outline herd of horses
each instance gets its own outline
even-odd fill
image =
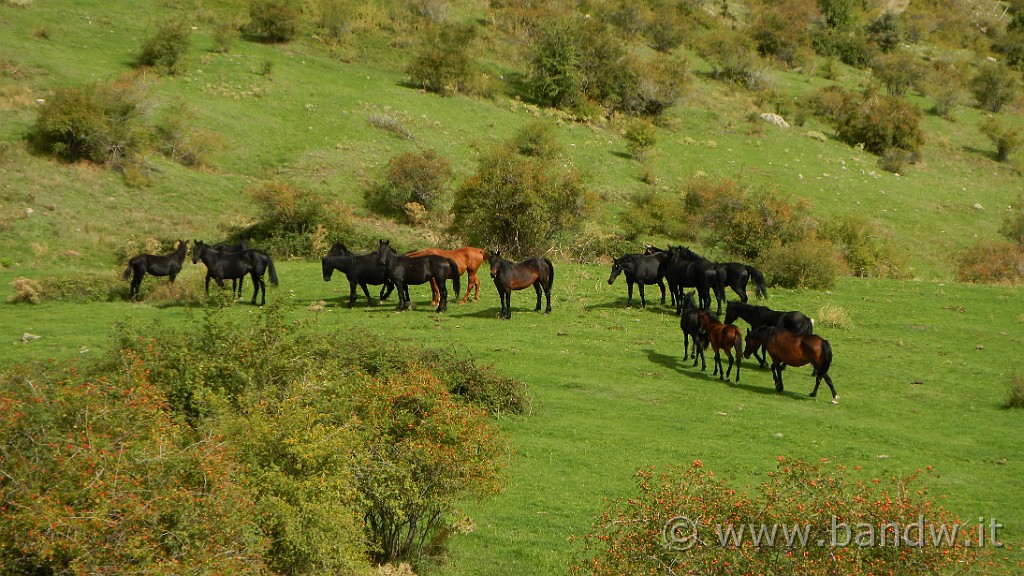
[[[810,396],[814,398],[823,379],[831,390],[833,405],[839,400],[829,373],[832,357],[830,342],[813,333],[813,321],[800,311],[778,311],[750,304],[746,288],[752,280],[756,298],[768,297],[764,277],[755,267],[736,262],[715,263],[682,246],[662,248],[647,246],[644,252],[614,258],[608,283],[612,285],[620,274],[627,282],[627,307],[632,305],[634,285],[638,286],[641,306],[646,306],[645,286],[658,285],[664,305],[667,287],[684,336],[684,358],[701,362],[701,370],[706,370],[705,349],[714,351],[714,375],[728,381],[735,367],[735,382],[739,383],[741,359],[754,356],[764,368],[769,363],[777,392],[783,392],[782,373],[786,366],[813,366],[816,382]],[[352,252],[342,243],[335,243],[322,261],[323,280],[330,281],[335,269],[345,275],[349,282],[348,308],[354,306],[360,287],[369,305],[373,303],[368,286],[380,286],[377,302],[386,300],[392,292],[398,293],[398,310],[411,309],[410,285],[431,284],[433,306],[437,312],[447,311],[449,280],[457,297],[461,291],[460,278],[466,273],[469,286],[459,302],[478,301],[480,289],[479,269],[486,260],[501,302],[499,318],[511,319],[511,292],[533,287],[536,294],[535,312],[542,310],[542,297],[546,299],[545,312],[550,312],[554,267],[549,259],[542,257],[515,262],[503,259],[499,251],[491,252],[469,246],[450,251],[433,248],[404,253],[396,252],[387,240],[380,240],[377,249],[360,255]],[[272,258],[264,251],[250,248],[247,242],[233,245],[222,243],[210,245],[195,239],[192,244],[192,264],[201,262],[206,266],[205,289],[208,296],[211,278],[223,289],[225,280],[232,280],[232,293],[241,296],[243,278],[249,275],[254,285],[252,304],[266,302],[266,274],[275,287],[279,284]],[[173,252],[165,255],[142,254],[131,258],[122,276],[130,281],[129,298],[138,298],[143,275],[167,276],[172,283],[184,264],[189,243],[181,239]],[[732,289],[740,299],[727,301],[724,323],[720,319],[726,288]],[[735,323],[738,318],[750,325],[746,335]],[[710,312],[712,294],[718,307],[716,313]],[[722,352],[728,359],[728,367],[723,367]]]

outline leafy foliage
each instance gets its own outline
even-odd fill
[[[924,142],[924,138],[920,123],[921,111],[897,96],[883,96],[869,90],[859,94],[838,88],[826,88],[810,96],[810,104],[819,116],[835,126],[838,138],[851,146],[863,145],[867,151],[880,156],[890,149],[902,150],[916,158]]]
[[[298,32],[300,26],[301,8],[297,0],[251,0],[249,6],[249,21],[244,25],[243,30],[248,37],[267,43],[278,43],[290,41]]]
[[[263,182],[248,191],[260,211],[255,222],[237,229],[232,235],[239,239],[244,238],[260,241],[261,245],[276,255],[309,255],[317,250],[329,234],[337,235],[349,230],[348,212],[345,207],[329,203],[314,193],[282,181]]]
[[[842,269],[841,258],[832,242],[813,234],[784,244],[775,244],[763,252],[758,260],[760,269],[765,270],[767,281],[772,285],[788,288],[802,288],[826,290],[833,288]]]
[[[158,22],[157,29],[153,35],[144,41],[137,57],[137,63],[142,66],[154,67],[168,74],[180,74],[184,69],[187,57],[191,46],[190,27],[185,19],[177,18],[172,18]]]
[[[1017,151],[1024,143],[1024,132],[1018,127],[1008,125],[1002,122],[993,116],[988,118],[981,123],[979,127],[982,133],[990,139],[995,146],[996,150],[994,157],[998,162],[1006,162],[1011,154]]]
[[[579,539],[582,545],[577,562],[571,566],[571,574],[719,573],[725,565],[732,574],[877,574],[892,571],[908,575],[927,575],[961,570],[981,561],[981,552],[972,546],[966,529],[951,540],[933,545],[928,528],[951,529],[959,519],[931,499],[923,482],[925,471],[887,478],[859,479],[844,467],[831,465],[825,460],[819,465],[779,456],[778,467],[751,493],[734,488],[696,460],[685,471],[644,469],[636,472],[636,490],[632,495],[610,502],[595,520],[593,531]],[[923,546],[877,544],[904,538],[884,526],[910,527],[921,522]],[[866,525],[874,529],[868,546]]]
[[[981,283],[1020,282],[1024,277],[1024,249],[1018,244],[981,240],[963,251],[956,257],[957,271],[957,276],[960,281]]]
[[[406,70],[412,84],[425,90],[447,96],[457,93],[468,93],[472,91],[476,73],[469,53],[475,33],[474,27],[446,24],[438,27],[419,50]]]
[[[878,224],[858,215],[847,215],[841,218],[824,222],[822,226],[822,234],[834,243],[853,276],[901,278],[909,275],[903,256],[898,252],[890,236],[886,235]]]
[[[1009,207],[1009,211],[1004,218],[999,230],[1002,235],[1023,248],[1024,248],[1024,192],[1013,201]]]
[[[390,216],[401,216],[405,214],[404,207],[411,202],[417,203],[428,211],[437,209],[445,198],[454,174],[447,159],[438,155],[434,148],[420,152],[408,152],[394,157],[389,160],[381,181],[366,190],[365,195],[368,206],[378,213]]]
[[[1020,83],[1016,75],[1003,64],[986,62],[979,69],[977,73],[970,82],[970,88],[975,97],[980,109],[994,113],[998,113],[1003,106],[1017,97]]]

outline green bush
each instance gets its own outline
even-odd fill
[[[202,123],[194,110],[179,102],[174,104],[163,106],[154,126],[152,136],[153,144],[162,155],[185,166],[192,167],[207,167],[212,164],[214,155],[223,148],[223,141],[219,134],[200,127]]]
[[[534,42],[529,60],[530,64],[529,83],[532,94],[540,101],[558,108],[572,108],[580,104],[584,97],[584,86],[586,82],[586,75],[583,67],[584,55],[581,45],[581,34],[579,28],[570,20],[555,20],[547,23],[539,30],[539,34]]]
[[[758,5],[753,12],[753,21],[749,34],[754,40],[759,53],[777,60],[791,66],[799,65],[811,50],[808,28],[818,15],[817,8],[814,3],[806,0],[785,0],[781,2]]]
[[[9,302],[35,303],[59,301],[66,302],[102,302],[122,300],[127,291],[127,285],[122,282],[118,276],[113,274],[96,272],[97,273],[78,273],[66,276],[51,276],[34,279],[22,278],[15,278],[11,284],[14,293],[8,298]]]
[[[924,142],[923,132],[920,126],[921,110],[895,95],[882,96],[869,90],[859,95],[839,88],[825,88],[808,97],[812,107],[823,120],[834,125],[839,139],[851,146],[862,145],[869,152],[880,156],[890,149],[897,149],[909,153],[912,160],[916,161]]]
[[[1007,391],[1007,395],[1004,401],[1005,408],[1024,408],[1024,376],[1017,374],[1013,374],[1010,379],[1010,383]]]
[[[965,532],[949,546],[900,545],[902,535],[878,527],[891,525],[908,528],[924,519],[930,527],[951,529],[961,522],[958,517],[935,502],[924,483],[924,471],[886,478],[863,479],[842,466],[831,465],[825,459],[818,465],[779,456],[777,469],[769,473],[763,483],[747,491],[711,472],[697,459],[688,469],[638,470],[633,493],[605,503],[590,532],[578,539],[578,550],[570,575],[675,574],[796,574],[815,576],[839,574],[858,576],[892,573],[910,576],[958,573],[984,564],[981,548],[972,547]],[[866,526],[873,528],[871,545],[859,546],[845,540],[845,527],[854,543]],[[771,533],[750,534],[740,537],[740,529],[763,527]],[[784,539],[784,530],[806,528],[799,536],[790,531]],[[923,541],[928,528],[921,526]],[[753,540],[763,535],[759,545]]]
[[[1019,81],[1016,74],[1004,64],[998,63],[985,62],[979,69],[977,73],[970,82],[970,88],[980,109],[994,113],[998,113],[1004,105],[1015,99],[1019,90]]]
[[[579,175],[573,168],[566,169],[558,159],[550,160],[520,155],[512,145],[506,144],[482,157],[478,171],[466,179],[455,194],[451,232],[473,245],[485,247],[489,250],[499,250],[510,259],[541,255],[553,246],[558,235],[574,233],[586,212],[588,192]]]
[[[243,31],[248,37],[261,42],[274,43],[286,42],[292,40],[299,31],[301,20],[301,6],[297,0],[251,0],[249,7],[249,22],[243,26]]]
[[[1024,132],[1018,127],[1005,124],[995,117],[987,117],[979,126],[980,131],[993,142],[996,149],[994,156],[997,161],[1002,162],[1006,162],[1011,154],[1017,151],[1024,143]]]
[[[411,83],[418,88],[446,96],[458,93],[471,93],[477,75],[469,53],[476,30],[471,26],[446,24],[436,28],[416,54],[406,71]]]
[[[630,154],[635,160],[642,161],[647,155],[649,151],[657,142],[657,131],[655,127],[651,122],[641,119],[634,119],[627,122],[623,131],[623,136]]]
[[[1011,204],[1008,211],[1001,224],[999,231],[1003,236],[1015,243],[1024,249],[1024,193],[1018,195],[1016,199]]]
[[[445,199],[454,174],[447,159],[438,155],[435,150],[429,149],[422,152],[408,152],[394,157],[389,160],[381,181],[366,190],[364,195],[368,206],[374,211],[384,215],[401,217],[406,215],[405,206],[413,201],[428,211],[436,210]]]
[[[717,30],[710,33],[699,48],[699,53],[712,67],[712,76],[717,79],[734,83],[752,91],[764,90],[768,85],[767,65],[762,61],[752,37],[735,31]]]
[[[871,64],[871,68],[874,75],[885,87],[889,95],[900,97],[905,97],[910,88],[920,85],[925,77],[925,69],[914,54],[906,50],[897,50],[876,57]]]
[[[232,237],[237,239],[246,238],[258,242],[260,246],[276,256],[307,256],[314,253],[327,235],[342,236],[350,229],[349,211],[344,206],[328,202],[312,192],[280,181],[265,182],[250,189],[249,193],[258,210],[255,222],[232,231]]]
[[[908,36],[903,19],[903,14],[892,11],[885,11],[882,15],[869,23],[865,28],[869,41],[876,46],[883,53],[893,52]]]
[[[661,236],[681,240],[691,241],[696,239],[696,231],[701,228],[693,224],[693,220],[688,217],[686,206],[679,195],[660,193],[654,190],[644,189],[629,196],[629,205],[618,219],[627,241],[633,242],[640,238],[656,236]]]
[[[934,102],[930,112],[947,119],[952,119],[955,109],[968,101],[969,93],[967,86],[968,73],[962,63],[952,60],[940,60],[935,63],[931,72],[926,75],[924,83],[926,94],[932,98]]]
[[[183,18],[171,18],[158,23],[156,32],[144,41],[137,57],[137,65],[152,67],[169,74],[178,74],[184,71],[187,56],[191,46],[190,26]]]
[[[816,52],[823,56],[835,57],[847,65],[857,68],[865,68],[869,65],[875,54],[873,48],[864,34],[853,32],[843,32],[830,27],[822,27],[812,32],[812,44]]]
[[[822,235],[834,243],[853,276],[867,277],[902,278],[909,276],[909,272],[902,254],[898,253],[892,238],[881,230],[877,224],[861,216],[850,214],[837,219],[829,219],[822,224]]]
[[[957,255],[956,262],[958,279],[963,282],[984,283],[1019,283],[1024,277],[1024,248],[1017,244],[982,240]]]
[[[763,251],[758,261],[758,268],[764,271],[768,284],[788,288],[829,289],[833,288],[841,271],[841,259],[831,241],[812,235],[793,241],[774,245]]]
[[[553,160],[560,156],[564,153],[564,148],[558,140],[557,133],[551,122],[540,119],[535,119],[527,122],[513,135],[509,143],[518,153],[524,156],[537,158],[543,160]]]
[[[39,109],[36,120],[28,136],[38,152],[53,155],[70,162],[85,160],[122,169],[133,155],[139,154],[146,141],[146,129],[143,122],[142,105],[144,86],[130,78],[114,82],[58,88]]]

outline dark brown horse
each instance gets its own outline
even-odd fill
[[[171,283],[173,283],[177,275],[181,270],[187,253],[188,243],[179,239],[177,248],[173,253],[162,255],[140,254],[130,259],[122,275],[125,280],[131,278],[129,294],[129,298],[133,299],[138,297],[141,283],[146,273],[155,276],[168,276]]]
[[[488,255],[488,261],[491,271],[491,276],[498,291],[501,302],[501,311],[499,317],[505,319],[511,319],[511,309],[510,300],[512,291],[524,289],[532,285],[536,292],[537,300],[535,311],[539,311],[541,307],[541,299],[542,289],[546,299],[545,313],[551,312],[551,302],[550,293],[554,276],[553,263],[547,258],[530,258],[517,263],[511,262],[502,258],[499,250]]]
[[[798,367],[810,364],[814,367],[816,379],[814,388],[809,395],[814,398],[823,378],[830,388],[833,398],[832,403],[837,405],[839,398],[828,373],[832,360],[832,349],[830,343],[819,336],[811,334],[797,335],[787,330],[781,330],[774,326],[763,326],[748,332],[744,357],[749,357],[757,347],[763,346],[772,360],[771,368],[777,392],[783,392],[782,372],[787,365]]]
[[[736,326],[732,324],[724,324],[715,316],[706,310],[699,313],[700,324],[710,346],[714,351],[715,370],[712,375],[718,375],[720,379],[728,380],[735,360],[736,372],[735,380],[738,384],[740,377],[741,356],[743,351],[743,340],[742,331]],[[720,353],[721,349],[725,351],[729,359],[729,370],[723,371]],[[703,349],[699,349],[702,362],[702,370],[704,369],[703,362]]]
[[[473,301],[479,300],[480,282],[477,273],[485,258],[485,251],[479,248],[466,246],[453,250],[444,250],[436,248],[428,248],[407,253],[406,256],[417,257],[428,255],[440,256],[451,259],[457,264],[459,274],[467,273],[468,284],[466,292],[458,303],[467,303],[471,292],[475,289]],[[439,302],[439,290],[435,281],[431,280],[433,295],[432,303],[436,306]]]

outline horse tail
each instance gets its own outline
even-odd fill
[[[550,259],[544,256],[543,260],[548,267],[549,271],[547,283],[549,290],[553,284],[554,276],[554,267]]]
[[[448,258],[447,261],[453,272],[450,273],[455,298],[458,298],[461,291],[459,265],[452,259]]]
[[[125,280],[129,280],[132,274],[134,269],[130,262],[129,263],[129,264],[124,270],[122,274],[122,279]]]
[[[822,339],[821,344],[821,365],[817,367],[817,374],[822,377],[828,373],[832,360],[833,355],[831,346],[828,340]]]
[[[275,267],[273,262],[269,255],[267,255],[267,259],[269,276],[270,281],[275,287],[279,285]]]
[[[755,296],[760,299],[768,298],[768,296],[766,288],[765,279],[762,273],[754,267],[746,264],[746,268],[755,285]]]
[[[734,332],[734,334],[732,346],[735,352],[735,356],[738,362],[742,357],[744,342],[742,331],[738,327]]]

